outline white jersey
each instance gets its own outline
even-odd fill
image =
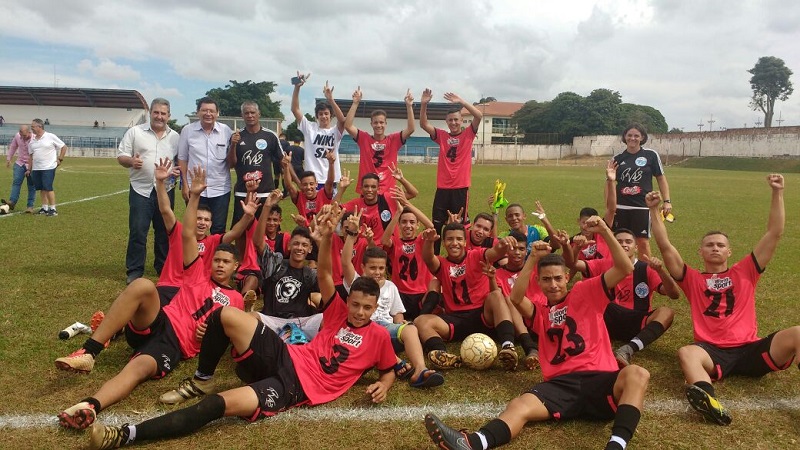
[[[325,156],[328,151],[332,151],[337,156],[334,165],[334,182],[338,183],[341,177],[341,172],[339,154],[339,149],[343,134],[336,125],[330,128],[323,129],[315,122],[308,121],[307,118],[303,117],[298,127],[304,136],[304,145],[305,149],[304,156],[305,170],[314,172],[318,183],[323,184],[327,180],[329,163]]]

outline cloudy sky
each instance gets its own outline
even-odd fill
[[[154,0],[116,1],[43,0],[38,2],[3,2],[0,6],[0,84],[11,85],[138,89],[148,101],[161,95],[173,101],[173,117],[185,122],[184,114],[194,110],[194,100],[231,79],[278,82],[276,96],[288,118],[291,89],[289,78],[298,70],[314,72],[302,93],[302,108],[308,111],[326,79],[333,83],[336,97],[347,98],[359,84],[366,99],[401,100],[408,87],[418,97],[423,88],[430,87],[438,100],[444,91],[455,91],[470,102],[489,95],[503,101],[549,100],[562,91],[572,91],[585,96],[597,87],[620,91],[625,102],[650,105],[662,111],[670,127],[698,130],[697,124],[714,118],[714,128],[751,126],[762,114],[749,110],[749,70],[761,56],[778,56],[792,69],[798,90],[788,101],[776,103],[776,120],[780,111],[786,125],[800,124],[800,51],[800,3],[772,0],[703,0],[537,1],[533,0],[457,1],[405,0],[399,3],[370,0],[195,0],[191,2]]]

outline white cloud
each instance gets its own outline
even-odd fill
[[[78,63],[77,68],[80,73],[89,73],[98,79],[113,80],[122,80],[124,81],[137,80],[141,78],[141,74],[129,65],[120,65],[108,59],[101,59],[98,63],[94,63],[90,60],[84,59]]]

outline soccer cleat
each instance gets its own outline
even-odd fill
[[[89,373],[93,368],[95,362],[94,357],[83,348],[81,348],[68,356],[59,358],[55,360],[56,367],[61,370],[79,373]]]
[[[257,298],[256,292],[253,290],[248,290],[243,297],[244,303],[244,312],[252,312]]]
[[[52,210],[47,211],[46,215],[47,217],[51,217],[58,216],[58,212],[54,209],[50,209]]]
[[[732,418],[724,407],[713,397],[704,390],[695,385],[689,385],[687,389],[686,395],[690,405],[707,419],[721,425],[728,425],[732,422]]]
[[[59,424],[65,428],[84,429],[90,426],[96,420],[96,414],[91,404],[87,402],[81,402],[66,409],[58,414]]]
[[[449,450],[469,450],[473,449],[468,440],[467,434],[465,430],[456,430],[442,423],[439,418],[432,414],[426,414],[424,421],[426,429],[429,435],[438,448]]]
[[[8,205],[11,211],[12,209],[12,212],[15,208],[16,202],[14,202],[8,201],[4,199],[0,199],[0,203],[4,205]]]
[[[46,215],[48,211],[44,208],[40,208],[37,212],[36,214],[41,215]]]
[[[176,389],[166,392],[159,397],[159,402],[172,405],[181,403],[187,400],[216,392],[216,387],[213,379],[205,380],[200,380],[193,377],[187,378],[181,381]]]
[[[626,344],[616,350],[614,354],[620,368],[624,368],[631,364],[631,359],[634,353],[633,350],[629,344]]]
[[[100,325],[100,323],[105,319],[104,313],[101,309],[92,314],[90,321],[90,327],[93,334]],[[110,344],[110,339],[104,343],[104,348],[108,348]]]
[[[540,366],[539,359],[539,354],[537,349],[531,349],[527,354],[524,360],[524,364],[528,370],[534,370]]]
[[[128,424],[119,427],[105,426],[98,423],[92,426],[90,437],[89,450],[100,450],[115,449],[125,444],[128,439]]]
[[[462,367],[462,362],[461,357],[447,352],[443,350],[433,350],[428,353],[428,357],[433,367],[442,370]]]
[[[518,355],[514,345],[510,344],[503,347],[498,354],[498,358],[502,365],[505,370],[510,371],[515,370],[518,364]]]

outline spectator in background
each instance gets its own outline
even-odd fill
[[[27,186],[28,192],[26,213],[33,213],[33,209],[36,191],[30,174],[31,166],[28,146],[31,139],[31,133],[29,125],[21,125],[18,132],[9,145],[6,166],[7,168],[11,167],[11,160],[16,153],[16,160],[14,164],[12,185],[10,197],[8,201],[2,199],[2,203],[8,204],[11,210],[13,210],[19,198],[23,179],[27,179]]]
[[[66,145],[55,134],[44,131],[44,122],[37,118],[32,121],[31,128],[33,135],[28,145],[31,164],[31,170],[30,174],[35,188],[41,192],[42,206],[38,214],[50,216],[57,216],[54,190],[53,186],[56,168],[60,166],[68,149]]]
[[[163,98],[155,98],[150,105],[150,124],[142,124],[128,129],[119,145],[117,160],[120,165],[129,169],[130,184],[129,195],[129,236],[126,257],[127,284],[143,276],[145,267],[147,238],[151,223],[154,231],[154,269],[160,275],[166,259],[169,247],[167,231],[159,209],[157,195],[155,189],[155,166],[162,159],[174,161],[177,155],[179,135],[167,125],[170,118],[170,102]],[[166,185],[171,209],[174,208],[174,179]]]
[[[200,204],[208,206],[212,212],[212,226],[210,230],[212,234],[221,234],[225,232],[229,208],[231,187],[230,168],[228,161],[228,146],[233,132],[227,125],[217,122],[219,114],[218,105],[215,100],[209,97],[203,97],[197,101],[197,111],[198,121],[188,124],[182,129],[178,146],[178,161],[183,179],[182,193],[185,202],[188,202],[190,187],[186,175],[188,170],[197,166],[205,168],[207,176],[207,188],[201,195]]]

